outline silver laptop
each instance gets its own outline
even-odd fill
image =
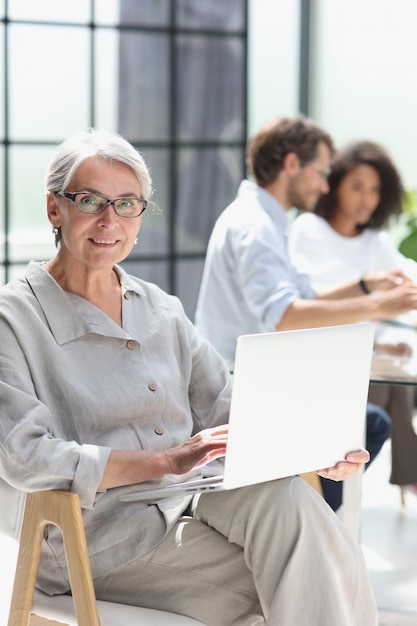
[[[121,500],[150,500],[207,490],[231,489],[333,466],[338,461],[343,460],[347,452],[358,449],[364,445],[365,416],[374,338],[374,325],[370,323],[239,336],[237,343],[227,446],[223,476],[192,480],[150,490],[143,489],[121,496]]]

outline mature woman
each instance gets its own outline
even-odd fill
[[[47,213],[58,243],[58,254],[46,263],[31,263],[22,279],[14,280],[0,291],[0,395],[2,405],[0,463],[2,477],[22,490],[65,489],[80,494],[97,598],[164,609],[197,618],[212,626],[265,624],[292,626],[369,626],[377,624],[375,605],[361,554],[327,504],[302,480],[296,477],[216,494],[148,502],[121,502],[119,497],[143,485],[143,489],[200,474],[203,465],[225,454],[231,381],[223,360],[194,329],[177,299],[124,272],[117,264],[128,255],[138,234],[151,190],[151,180],[143,159],[127,141],[115,134],[94,130],[76,135],[59,145],[47,172]],[[54,528],[47,529],[37,584],[50,594],[68,592],[69,584],[61,538]],[[369,456],[360,450],[324,473],[337,480],[352,474]]]
[[[403,188],[399,173],[386,151],[380,145],[367,141],[359,141],[348,145],[333,157],[328,181],[329,193],[320,198],[313,214],[304,214],[297,218],[292,228],[289,245],[292,260],[299,270],[308,272],[317,288],[329,287],[344,281],[358,279],[368,272],[381,270],[400,269],[417,283],[417,263],[401,255],[390,242],[386,234],[381,231],[391,217],[400,213]],[[413,428],[414,399],[411,386],[371,385],[369,400],[385,408],[392,418],[392,464],[391,483],[409,487],[417,493],[417,436]],[[378,347],[390,351],[409,357],[409,347],[403,343]]]

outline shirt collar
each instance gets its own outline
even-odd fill
[[[243,180],[240,185],[238,190],[237,197],[247,202],[254,202],[265,211],[276,226],[280,232],[287,232],[290,223],[285,210],[280,203],[276,200],[274,196],[265,189],[250,180]]]
[[[31,261],[25,274],[25,278],[40,306],[53,335],[59,345],[67,343],[88,333],[106,334],[108,336],[124,338],[128,335],[125,331],[97,309],[97,311],[85,300],[85,307],[81,297],[77,303],[72,295],[63,290],[49,273],[42,267],[42,263]],[[121,267],[115,265],[115,269],[119,276],[123,291],[132,291],[141,296],[145,294],[140,285],[135,284]]]
[[[146,295],[143,287],[133,280],[126,272],[123,268],[118,265],[114,265],[114,269],[118,276],[122,289],[122,293],[129,292],[133,292],[140,296],[144,296]]]

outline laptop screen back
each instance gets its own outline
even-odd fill
[[[333,466],[338,460],[343,460],[347,452],[358,449],[364,445],[365,416],[374,336],[373,323],[358,324],[240,336],[237,342],[228,443],[225,461],[224,487],[227,489],[265,481]]]

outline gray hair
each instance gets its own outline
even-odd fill
[[[61,143],[57,148],[48,166],[46,174],[46,187],[48,192],[59,192],[64,191],[80,165],[88,158],[97,157],[126,164],[135,175],[140,185],[143,199],[148,200],[152,194],[152,182],[150,173],[141,154],[125,139],[117,133],[92,128],[87,131],[82,131],[73,135]],[[61,237],[60,228],[55,235],[55,244],[59,244]]]

